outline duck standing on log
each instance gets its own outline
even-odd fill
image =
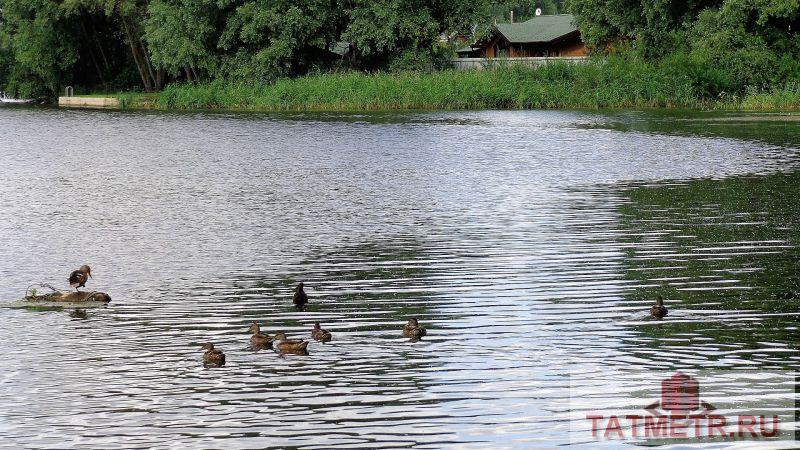
[[[304,285],[301,281],[295,289],[295,292],[293,296],[293,302],[297,309],[303,309],[308,302],[308,297],[304,290]]]
[[[87,280],[92,277],[90,267],[87,265],[82,265],[80,268],[72,272],[71,273],[68,280],[70,284],[70,287],[75,288],[78,292],[80,287],[84,287]]]

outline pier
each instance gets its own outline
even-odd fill
[[[115,108],[119,107],[119,99],[114,97],[85,97],[64,96],[59,97],[58,104],[61,107],[86,108]]]

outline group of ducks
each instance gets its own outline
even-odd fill
[[[252,350],[273,349],[275,346],[280,353],[307,354],[307,349],[309,342],[301,339],[289,339],[283,331],[279,331],[273,336],[261,331],[260,324],[253,322],[248,331],[252,334],[250,341]],[[225,354],[210,342],[203,344],[202,349],[206,350],[203,356],[203,362],[206,367],[220,367],[225,365]],[[409,318],[403,330],[403,336],[415,341],[427,335],[427,330],[419,325],[417,318]],[[84,265],[71,273],[69,279],[70,286],[77,290],[85,285],[86,281],[91,277],[91,270],[88,265]],[[304,290],[304,285],[301,281],[295,289],[293,296],[293,303],[298,309],[302,310],[308,302],[308,297]],[[320,324],[316,322],[311,332],[312,339],[324,343],[331,341],[332,337],[330,332],[321,328]],[[651,307],[650,314],[657,319],[661,319],[667,315],[668,311],[664,304],[663,298],[659,295],[656,300],[656,304]]]
[[[282,355],[287,353],[294,354],[307,355],[309,342],[301,339],[289,339],[284,331],[278,331],[273,337],[262,331],[259,323],[253,322],[247,331],[252,333],[250,340],[250,348],[255,351],[276,348]],[[226,359],[225,354],[220,350],[215,348],[213,343],[204,343],[202,349],[206,351],[203,355],[203,363],[206,368],[225,366]],[[428,334],[426,329],[420,326],[417,318],[409,318],[403,330],[403,336],[415,341]],[[311,339],[324,343],[332,341],[332,334],[328,331],[321,328],[320,323],[316,322],[311,332]],[[299,283],[295,290],[293,297],[293,303],[297,308],[302,310],[308,302],[308,297],[304,290],[304,283]]]

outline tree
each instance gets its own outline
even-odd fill
[[[48,92],[54,92],[58,89],[59,81],[77,59],[77,52],[73,41],[74,30],[63,20],[59,5],[52,0],[4,0],[2,4],[3,25],[13,56],[14,62],[8,73],[8,88],[27,96],[38,96]]]
[[[438,56],[438,39],[454,33],[469,34],[474,25],[488,23],[491,4],[487,1],[442,0],[437,2],[427,2],[415,0],[354,0],[346,6],[347,16],[347,24],[341,38],[352,43],[357,50],[363,67],[367,69],[393,67],[404,69],[431,65]]]
[[[139,73],[144,88],[148,92],[161,89],[165,80],[165,70],[156,70],[150,58],[150,52],[144,37],[144,21],[146,17],[147,5],[147,0],[84,0],[90,3],[94,2],[102,4],[107,16],[116,20],[124,32],[125,40],[130,49],[131,55]]]
[[[13,51],[11,45],[11,40],[6,30],[6,26],[2,20],[0,20],[0,87],[5,86],[8,82],[10,70],[14,63],[13,60]]]
[[[761,88],[791,78],[800,81],[800,36],[797,32],[800,27],[800,0],[726,0],[719,8],[708,8],[702,11],[690,28],[689,39],[692,55],[709,66],[721,68],[730,74],[728,89],[739,90],[749,87]]]
[[[228,9],[223,30],[217,47],[224,52],[220,75],[251,79],[270,80],[280,77],[302,74],[321,63],[329,45],[334,42],[339,8],[331,0],[301,0],[297,1],[281,0],[228,0],[220,3]]]
[[[153,69],[146,46],[141,38],[140,25],[144,3],[131,0],[0,0],[0,10],[3,30],[10,45],[13,61],[6,77],[6,86],[27,96],[53,97],[64,85],[73,84],[88,86],[108,85],[116,80],[125,80],[128,67],[133,64],[137,67],[145,90],[159,89],[164,79]]]
[[[630,43],[645,56],[659,56],[687,49],[699,43],[701,39],[714,29],[719,33],[735,33],[739,30],[761,36],[767,46],[782,46],[781,42],[797,32],[790,29],[790,25],[796,22],[800,8],[800,0],[694,0],[690,1],[662,0],[643,2],[632,0],[569,0],[568,8],[575,16],[585,42],[599,51],[605,51],[620,43]],[[698,23],[699,28],[693,30]]]
[[[183,71],[189,81],[199,81],[201,71],[213,72],[217,65],[216,44],[219,38],[219,23],[220,11],[215,0],[154,0],[148,7],[148,17],[144,20],[145,38],[151,52],[151,61],[158,68],[167,70],[171,75],[178,75]]]

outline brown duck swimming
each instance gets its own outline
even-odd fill
[[[77,292],[79,287],[85,287],[85,284],[88,278],[92,277],[90,267],[87,265],[82,265],[80,268],[72,272],[71,273],[68,280],[70,284],[70,287],[75,288]]]
[[[304,290],[304,285],[301,281],[295,289],[295,292],[293,296],[293,303],[298,309],[302,309],[308,302],[308,297]]]
[[[268,335],[268,333],[260,331],[260,325],[254,322],[250,327],[248,331],[253,334],[250,339],[252,350],[273,349],[273,338]]]
[[[221,367],[225,365],[225,354],[221,350],[215,349],[213,343],[206,343],[201,347],[206,351],[203,356],[203,362],[205,367]]]
[[[275,340],[279,342],[277,342],[277,348],[280,352],[289,353],[301,353],[299,354],[307,353],[307,347],[310,342],[299,339],[287,339],[285,332],[280,331],[275,336]]]
[[[668,311],[664,304],[663,298],[659,295],[656,300],[656,304],[651,307],[651,315],[659,319],[661,319],[667,315]]]
[[[317,341],[326,342],[331,341],[332,337],[331,333],[326,330],[321,329],[320,325],[318,322],[314,324],[314,328],[311,333],[312,338]]]
[[[405,326],[403,330],[403,336],[413,339],[418,339],[426,335],[427,333],[426,329],[420,326],[419,325],[417,318],[410,318]]]

